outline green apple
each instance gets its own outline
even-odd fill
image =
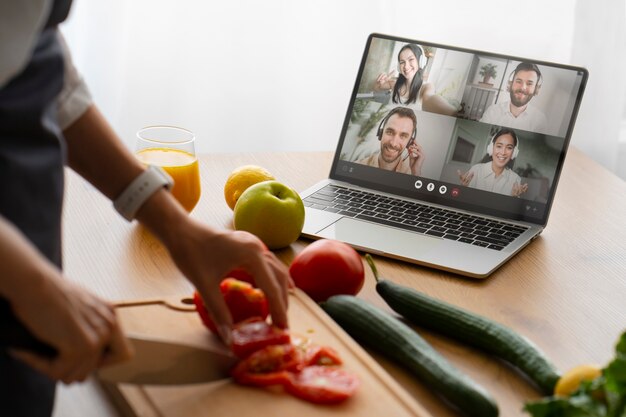
[[[246,189],[239,198],[234,208],[234,229],[248,231],[261,239],[270,250],[285,248],[298,239],[304,225],[305,209],[299,194],[289,187],[275,180],[258,182]]]

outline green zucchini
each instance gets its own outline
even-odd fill
[[[479,348],[508,362],[516,367],[530,378],[541,390],[545,395],[552,395],[556,384],[560,376],[558,370],[534,344],[511,329],[494,321],[428,296],[413,289],[379,278],[371,257],[366,255],[366,259],[373,271],[377,281],[376,290],[392,309],[412,323],[472,346]]]
[[[496,403],[484,389],[451,365],[412,329],[396,318],[361,299],[347,295],[335,295],[319,305],[344,329],[359,342],[381,353],[388,358],[393,360],[415,375],[427,386],[432,388],[453,405],[470,417],[498,417],[498,408]]]

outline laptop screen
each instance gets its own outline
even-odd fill
[[[495,216],[541,224],[546,223],[587,78],[587,71],[581,68],[373,34],[368,39],[331,171],[331,178],[389,193]]]

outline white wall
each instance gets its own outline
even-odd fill
[[[574,34],[572,54],[572,61],[586,67],[590,74],[586,92],[581,106],[580,113],[572,138],[573,143],[598,162],[618,174],[626,162],[626,157],[619,157],[620,144],[619,139],[622,130],[620,119],[626,120],[626,83],[624,73],[626,65],[626,0],[607,0],[600,2],[578,0],[576,8],[576,30]],[[626,180],[626,174],[621,176]],[[622,142],[624,148],[626,143]]]
[[[110,0],[106,2],[75,0],[75,6],[64,31],[74,52],[76,62],[90,85],[97,102],[122,138],[132,147],[136,130],[150,124],[176,124],[193,130],[198,138],[199,152],[293,150],[334,150],[338,138],[366,38],[370,32],[381,32],[410,38],[566,63],[570,63],[574,37],[575,9],[571,0],[528,0],[524,2],[505,0],[466,1],[462,0],[419,1],[413,0],[329,0],[309,1],[285,0],[210,2],[198,0]]]

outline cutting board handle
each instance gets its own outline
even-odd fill
[[[187,312],[194,312],[196,311],[194,303],[192,298],[188,296],[180,296],[176,297],[164,297],[152,299],[123,301],[114,303],[114,308],[122,308],[155,305],[161,305],[174,311]]]

